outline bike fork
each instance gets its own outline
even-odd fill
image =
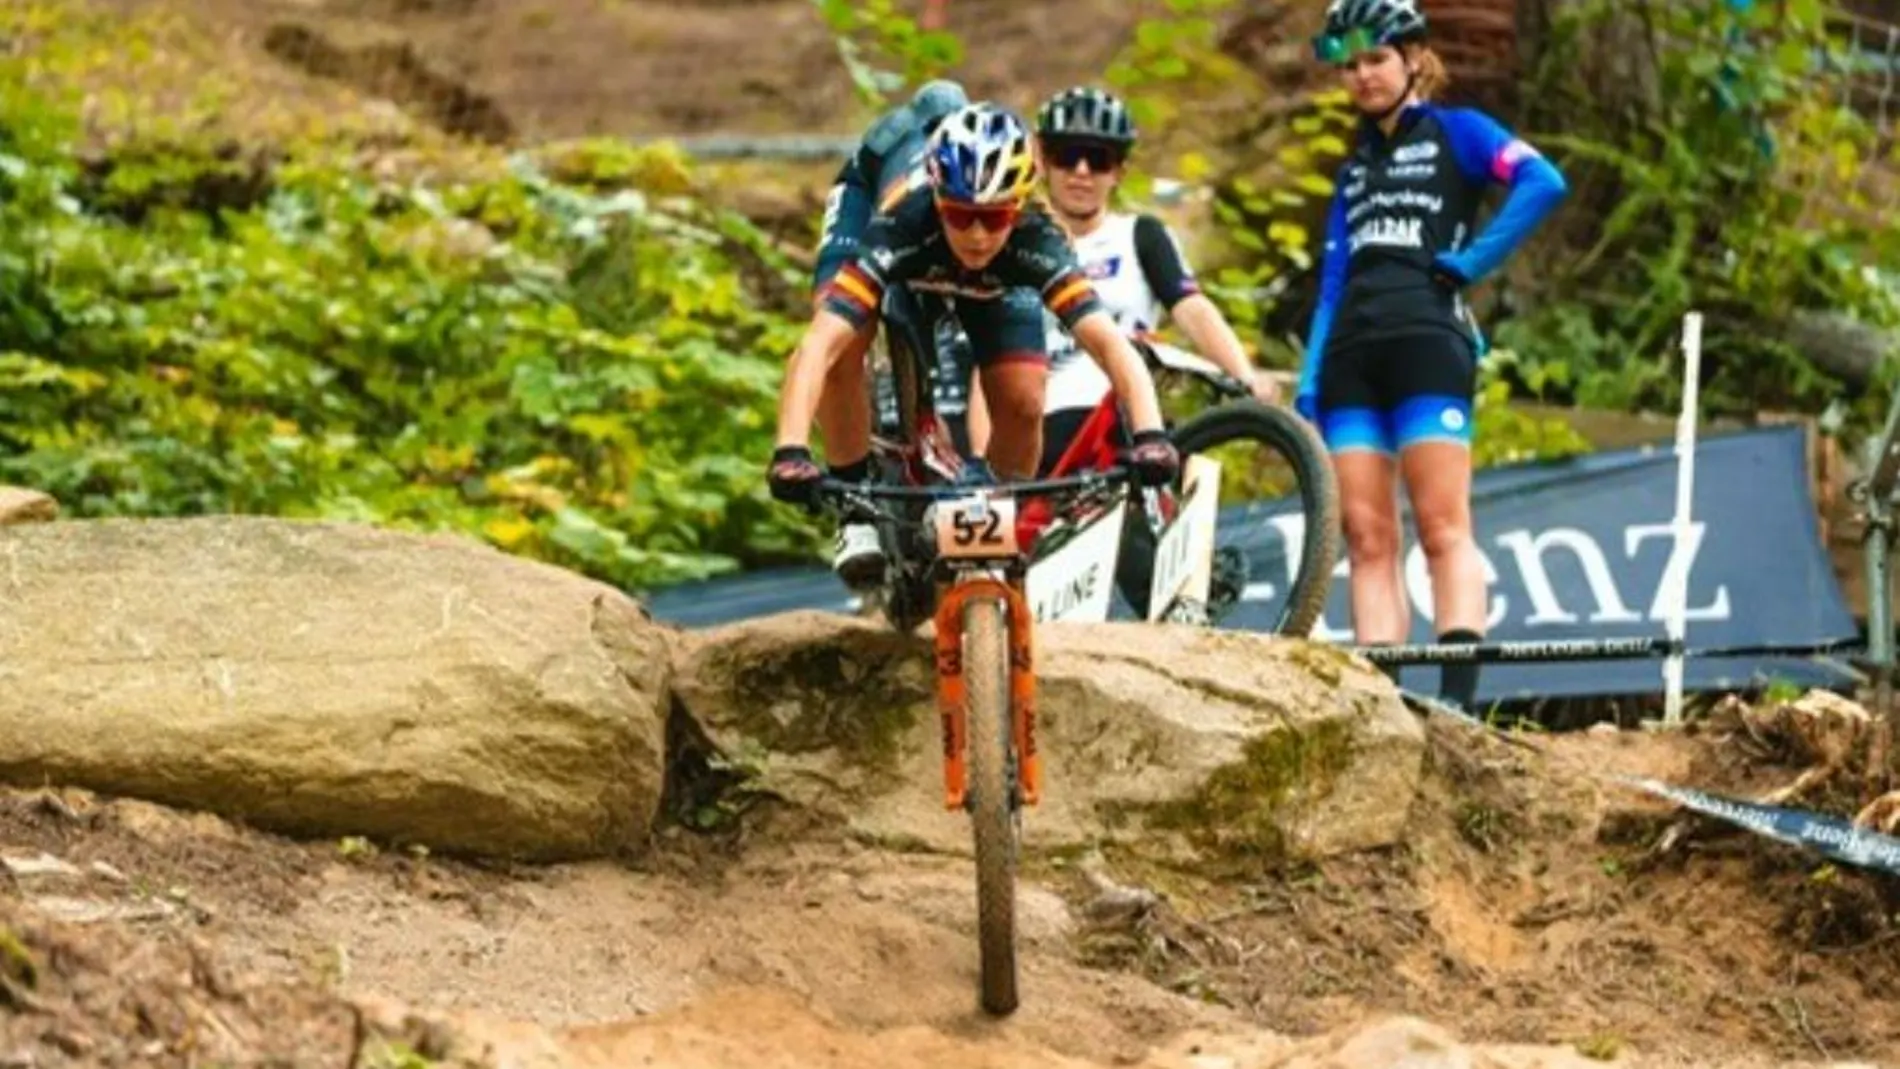
[[[989,576],[955,582],[941,595],[935,614],[935,658],[938,704],[943,734],[946,809],[953,810],[967,806],[967,684],[964,672],[963,643],[963,607],[971,598],[994,597],[1004,604],[1008,623],[1009,675],[1013,751],[1017,798],[1011,802],[1036,806],[1040,799],[1040,762],[1038,749],[1032,617],[1027,599],[1019,585]]]

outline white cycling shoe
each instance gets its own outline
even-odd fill
[[[873,525],[862,523],[848,523],[840,526],[836,536],[833,566],[835,572],[846,586],[855,590],[873,586],[883,579],[887,562],[877,530]]]

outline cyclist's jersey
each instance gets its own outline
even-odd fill
[[[887,286],[903,285],[916,292],[952,297],[958,305],[999,303],[1013,288],[1033,291],[1064,327],[1070,327],[1102,306],[1059,226],[1037,206],[1024,209],[1002,250],[983,269],[964,268],[950,248],[930,190],[922,186],[899,197],[890,211],[874,217],[864,234],[857,257],[846,263],[821,293],[824,307],[860,328],[874,319]],[[979,365],[1000,354],[978,352],[975,357]]]
[[[1331,353],[1379,340],[1448,332],[1479,351],[1484,343],[1459,293],[1433,279],[1434,259],[1444,255],[1473,283],[1497,267],[1564,195],[1563,177],[1536,150],[1480,111],[1421,103],[1407,107],[1389,140],[1374,122],[1364,121],[1354,150],[1341,167],[1329,218],[1319,300],[1309,337],[1301,394],[1315,391],[1321,362]],[[1481,235],[1472,235],[1482,198],[1493,183],[1509,186],[1511,194]]]
[[[1161,220],[1147,214],[1113,213],[1088,234],[1070,239],[1077,257],[1103,305],[1127,335],[1156,329],[1164,312],[1200,290],[1175,237]],[[1046,412],[1097,405],[1112,385],[1098,365],[1053,317],[1046,323],[1051,366],[1044,407]]]

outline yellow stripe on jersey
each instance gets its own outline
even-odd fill
[[[926,184],[926,175],[921,165],[918,165],[890,184],[882,193],[876,210],[878,214],[888,214],[893,211],[906,195]]]
[[[1049,308],[1060,317],[1091,294],[1092,288],[1087,278],[1080,275],[1075,275],[1062,285],[1045,301]]]
[[[833,278],[833,287],[843,291],[845,296],[868,310],[876,308],[881,300],[880,287],[873,281],[861,273],[855,264],[847,264]]]

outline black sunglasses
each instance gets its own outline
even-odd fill
[[[1101,142],[1085,141],[1052,141],[1044,143],[1045,152],[1051,165],[1061,170],[1074,170],[1085,160],[1091,171],[1097,173],[1105,172],[1119,166],[1127,155],[1117,146]]]

